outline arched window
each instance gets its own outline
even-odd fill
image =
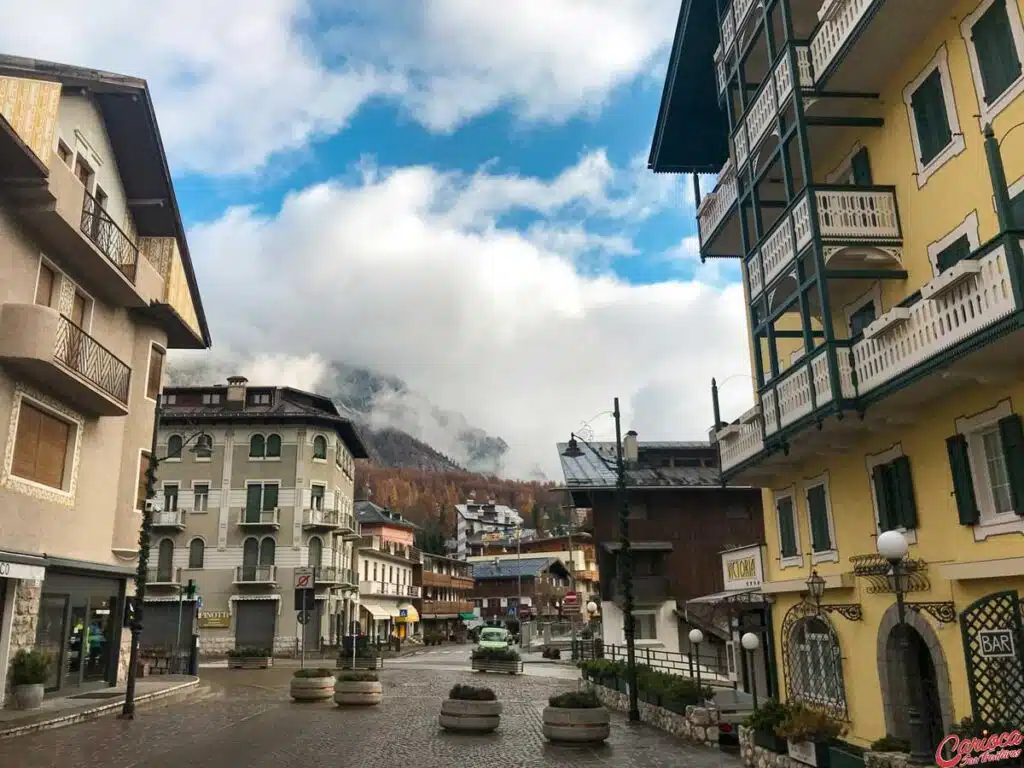
[[[262,434],[255,434],[250,438],[249,456],[252,458],[263,458],[266,453],[266,442]]]
[[[266,457],[271,458],[279,458],[281,455],[281,437],[277,434],[270,434],[266,440]]]
[[[326,460],[327,456],[327,440],[323,435],[318,435],[314,438],[313,445],[313,458],[322,460]]]
[[[165,538],[160,543],[158,547],[157,572],[157,582],[171,582],[173,574],[173,557],[174,545],[172,540]]]
[[[259,551],[259,566],[270,566],[275,564],[276,544],[272,537],[266,537],[260,542]]]
[[[205,544],[203,540],[197,537],[190,542],[189,549],[189,554],[188,567],[191,569],[200,569],[204,567]]]
[[[172,459],[176,458],[180,459],[182,454],[183,440],[181,436],[176,434],[169,436],[167,446],[167,454],[168,458]]]
[[[317,568],[321,566],[323,547],[322,542],[319,537],[313,537],[309,540],[308,553],[308,567]]]
[[[790,698],[818,706],[845,711],[846,706],[840,647],[834,631],[826,619],[815,616],[808,616],[795,622],[787,637],[788,685]]]
[[[242,581],[251,581],[255,579],[256,571],[259,560],[259,543],[257,539],[253,537],[248,537],[243,543],[243,552]]]

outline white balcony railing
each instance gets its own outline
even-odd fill
[[[760,407],[756,405],[739,418],[737,423],[728,426],[716,433],[720,448],[722,469],[728,469],[761,452],[764,448],[764,442],[760,417]]]
[[[861,19],[876,0],[831,0],[828,4],[827,12],[810,43],[810,58],[815,76],[819,77],[831,63]]]
[[[272,584],[277,582],[276,565],[263,565],[251,566],[244,565],[236,567],[234,583],[259,584]]]
[[[731,161],[727,161],[719,173],[718,180],[715,189],[701,200],[697,213],[700,238],[701,243],[707,243],[715,229],[726,216],[730,209],[735,203],[737,198],[736,175]]]
[[[304,510],[303,523],[304,527],[317,528],[334,528],[339,526],[339,512],[334,510],[314,508]]]
[[[417,586],[377,581],[372,581],[362,580],[360,583],[360,594],[388,596],[412,598],[419,598],[421,593],[421,588]]]
[[[269,510],[262,510],[246,509],[240,510],[238,518],[238,525],[241,527],[279,527],[280,523],[280,510],[277,508]]]
[[[151,525],[156,528],[165,528],[169,527],[180,528],[185,528],[185,514],[183,509],[175,509],[173,510],[163,510],[153,513]]]

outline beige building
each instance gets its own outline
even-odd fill
[[[162,385],[165,354],[169,348],[206,348],[210,340],[171,179],[146,82],[130,77],[0,55],[0,478],[0,691],[13,653],[33,645],[49,651],[55,660],[46,688],[58,694],[112,684],[126,672],[129,633],[122,628],[126,592],[131,593],[141,519],[139,491],[140,464],[152,440],[155,401]]]
[[[415,569],[423,564],[422,553],[413,546],[417,526],[398,513],[365,500],[356,503],[356,515],[361,533],[357,554],[360,601],[359,619],[362,633],[378,640],[387,640],[393,634],[402,639],[418,634],[420,618],[415,603],[421,596],[421,587],[415,584]]]
[[[302,636],[308,649],[322,641],[333,644],[354,615],[351,607],[360,583],[354,566],[353,547],[360,534],[353,503],[355,460],[367,458],[366,449],[350,420],[343,418],[329,398],[287,387],[250,386],[244,377],[232,377],[226,386],[167,388],[162,402],[158,445],[159,473],[142,648],[172,648],[178,631],[183,645],[192,634],[192,619],[196,615],[202,653],[221,653],[235,647],[273,648],[277,654],[297,652]],[[315,568],[315,607],[301,632],[294,597],[296,569]],[[201,605],[179,608],[179,590],[193,579]]]

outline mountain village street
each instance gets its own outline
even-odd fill
[[[358,766],[372,768],[405,764],[428,768],[497,764],[505,768],[582,765],[711,768],[739,766],[738,759],[713,750],[689,746],[647,725],[629,726],[624,717],[614,713],[612,735],[606,745],[598,748],[554,747],[541,735],[541,712],[549,696],[576,687],[574,669],[548,664],[531,664],[523,677],[472,674],[458,652],[433,651],[402,661],[390,661],[381,675],[385,695],[381,706],[343,710],[332,704],[296,704],[289,700],[287,686],[295,666],[282,664],[270,670],[252,671],[202,669],[204,692],[185,701],[140,709],[132,724],[113,717],[0,742],[0,764],[27,768],[97,766],[108,768],[191,766],[266,768]],[[436,721],[440,702],[452,685],[461,682],[492,686],[504,706],[500,729],[490,736],[451,735],[440,731]]]

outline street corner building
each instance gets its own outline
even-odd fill
[[[356,555],[359,572],[357,573],[360,601],[358,619],[362,633],[376,640],[386,642],[393,635],[402,639],[418,634],[420,615],[416,605],[421,605],[422,584],[416,584],[418,577],[422,582],[424,554],[413,546],[417,526],[397,512],[380,506],[368,500],[356,502],[356,515],[360,533]]]
[[[773,600],[775,650],[784,697],[825,709],[848,724],[850,741],[863,746],[888,734],[911,741],[921,731],[932,752],[954,723],[971,716],[979,725],[1024,723],[1024,691],[1020,591],[1024,584],[1024,432],[1021,421],[1024,293],[1024,99],[1024,25],[1018,0],[935,0],[924,14],[918,3],[872,0],[687,2],[682,5],[649,163],[654,172],[718,174],[695,191],[701,258],[732,258],[741,263],[755,405],[743,415],[719,413],[719,389],[744,385],[743,379],[713,383],[714,427],[723,480],[762,488],[768,554],[763,592]],[[908,713],[915,710],[923,722],[915,733]]]
[[[355,620],[354,603],[359,587],[355,549],[361,532],[353,500],[356,459],[367,459],[366,448],[350,420],[342,416],[330,398],[292,388],[254,385],[236,375],[226,385],[169,387],[162,398],[158,447],[160,459],[156,511],[152,518],[151,554],[141,652],[145,656],[188,647],[196,628],[203,654],[221,654],[235,648],[257,648],[288,655],[339,643],[349,621]],[[314,582],[313,606],[296,605],[296,569],[311,569]],[[184,610],[178,604],[190,579],[197,592]]]
[[[124,627],[126,595],[133,593],[141,520],[140,476],[147,461],[167,349],[204,349],[211,341],[149,92],[143,80],[99,71],[0,55],[0,335],[0,690],[5,690],[10,660],[19,649],[37,647],[53,657],[46,690],[57,695],[114,684],[126,675],[130,635]]]

